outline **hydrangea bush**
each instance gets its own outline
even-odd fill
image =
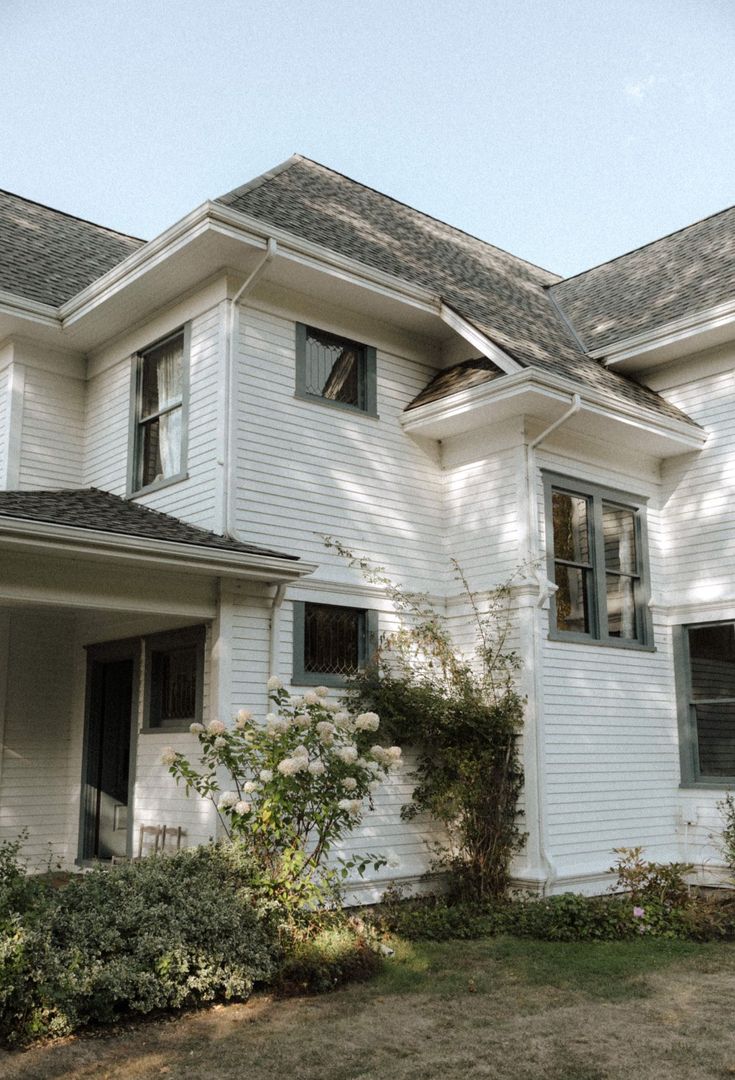
[[[379,717],[370,711],[354,715],[329,698],[327,689],[321,686],[293,698],[277,677],[270,678],[268,688],[273,707],[262,723],[246,710],[239,711],[230,727],[217,718],[205,726],[196,723],[190,727],[200,742],[199,764],[192,764],[184,754],[167,747],[162,758],[177,782],[214,803],[226,835],[245,844],[263,871],[263,882],[295,905],[320,901],[354,870],[361,875],[370,863],[377,870],[387,862],[382,856],[369,853],[329,864],[328,857],[333,848],[358,826],[366,810],[373,809],[372,795],[389,772],[401,765],[401,747],[384,747],[377,742]]]

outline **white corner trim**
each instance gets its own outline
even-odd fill
[[[495,363],[505,374],[512,374],[523,370],[522,366],[514,360],[473,325],[465,319],[445,302],[441,302],[439,312],[440,318],[461,336],[476,348],[484,356]]]
[[[5,477],[0,477],[0,485],[6,490],[13,490],[19,486],[23,420],[25,395],[25,366],[15,361],[10,366],[7,392],[8,398],[8,420],[6,434],[5,457]]]
[[[698,311],[643,332],[633,335],[605,347],[588,350],[588,354],[592,359],[604,360],[605,366],[611,366],[654,349],[678,343],[701,333],[722,328],[730,324],[735,325],[735,300],[729,300],[710,308]]]

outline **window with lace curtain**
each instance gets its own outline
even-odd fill
[[[549,577],[557,587],[551,602],[550,633],[552,637],[632,647],[652,646],[648,598],[645,505],[622,493],[546,474],[545,483]]]
[[[133,442],[131,492],[137,492],[156,485],[182,478],[185,472],[186,428],[185,423],[188,339],[188,327],[156,343],[138,354],[135,372],[135,409]]]

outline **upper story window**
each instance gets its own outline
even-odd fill
[[[551,637],[632,647],[653,645],[648,601],[645,508],[626,495],[548,474],[545,478],[546,494],[547,543],[550,576],[558,587],[551,605]]]
[[[132,478],[131,489],[134,493],[159,483],[181,478],[185,470],[185,453],[186,433],[185,426],[188,338],[188,328],[177,332],[140,353],[137,358]]]
[[[674,639],[680,710],[680,739],[683,780],[689,781],[731,785],[735,779],[735,622],[725,622],[676,628]]]
[[[311,685],[344,686],[349,678],[363,668],[377,647],[377,611],[346,606],[315,603],[294,602],[294,664],[293,681],[298,685]]]
[[[298,396],[318,400],[340,407],[352,409],[376,415],[376,352],[374,348],[328,332],[298,323],[296,327],[296,391]]]

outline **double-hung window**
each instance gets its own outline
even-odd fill
[[[376,415],[376,351],[373,347],[312,327],[296,323],[296,394],[300,397],[319,400],[332,405]]]
[[[135,398],[131,492],[136,492],[157,484],[181,478],[185,471],[187,354],[188,332],[186,327],[138,354],[135,372]]]
[[[680,742],[682,762],[682,777],[685,782],[701,782],[722,786],[735,783],[735,622],[724,622],[676,627],[674,637],[680,716]]]
[[[205,629],[199,626],[149,636],[144,640],[145,654],[145,727],[151,730],[187,731],[190,724],[201,720],[202,712]]]
[[[294,663],[293,682],[299,685],[345,686],[351,676],[362,670],[377,647],[377,611],[346,606],[317,603],[294,602]]]
[[[650,646],[652,642],[647,590],[645,507],[628,496],[596,486],[545,474],[549,575],[557,587],[551,606],[551,637],[633,647]]]

